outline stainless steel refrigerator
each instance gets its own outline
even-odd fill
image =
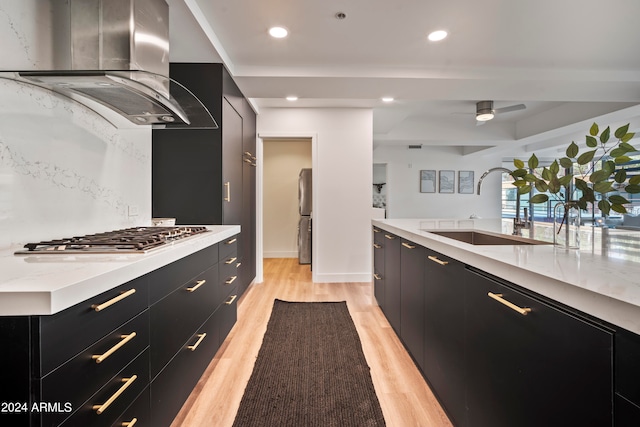
[[[299,212],[300,216],[298,228],[298,255],[300,264],[311,264],[312,218],[312,168],[301,169],[299,176],[299,190],[298,194],[299,204]]]

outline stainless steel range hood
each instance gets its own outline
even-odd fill
[[[216,121],[200,100],[181,84],[169,78],[169,8],[165,0],[50,0],[52,13],[54,70],[37,70],[0,72],[0,77],[8,78],[47,89],[77,101],[100,113],[115,125],[114,120],[100,112],[111,111],[137,125],[152,125],[163,128],[218,128]]]

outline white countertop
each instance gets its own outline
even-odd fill
[[[636,256],[618,252],[608,256],[602,255],[598,249],[565,250],[557,249],[552,245],[472,245],[447,238],[428,232],[438,230],[482,230],[509,234],[504,222],[499,219],[396,219],[377,220],[373,219],[372,224],[390,232],[528,289],[611,323],[640,334],[640,264]]]
[[[240,232],[240,226],[207,225],[210,232],[199,234],[157,249],[145,254],[55,254],[13,255],[21,247],[14,247],[0,251],[0,315],[44,315],[56,313],[94,296],[127,282],[230,237]]]

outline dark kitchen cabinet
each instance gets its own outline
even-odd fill
[[[501,281],[474,270],[467,285],[467,394],[468,426],[501,426],[582,425],[605,426],[612,425],[613,333],[556,307],[543,299],[526,294]]]
[[[387,319],[398,335],[400,335],[401,327],[401,238],[388,232],[384,232],[384,267],[385,271],[384,280],[384,300],[383,311]]]
[[[0,338],[3,348],[0,354],[0,401],[5,405],[0,412],[0,425],[41,427],[58,426],[118,426],[135,421],[135,425],[161,427],[169,425],[236,322],[238,290],[235,271],[239,236],[233,236],[52,315],[0,317]]]
[[[615,403],[615,421],[614,426],[619,427],[640,426],[640,336],[624,329],[620,328],[616,331],[615,338]]]
[[[401,304],[400,311],[400,337],[417,364],[422,364],[424,333],[424,301],[424,248],[408,240],[402,239],[401,244],[400,266],[401,270],[400,285],[400,300]]]
[[[466,386],[465,347],[465,326],[466,316],[465,301],[466,271],[464,265],[456,260],[425,247],[425,253],[423,258],[424,274],[424,349],[421,367],[426,378],[454,424],[461,427],[466,417],[465,390]]]
[[[374,287],[374,294],[377,304],[384,313],[385,307],[385,300],[384,296],[385,290],[385,279],[384,238],[383,231],[374,227],[373,230],[373,261],[374,271],[373,275],[374,281],[373,283]]]
[[[219,224],[240,225],[242,236],[237,258],[239,291],[243,292],[255,277],[256,267],[256,248],[255,161],[256,115],[223,64],[191,63],[171,63],[170,76],[185,83],[210,111],[219,124],[219,129],[163,129],[153,130],[152,155],[152,216],[157,217],[175,217],[177,224],[193,225],[200,224]]]

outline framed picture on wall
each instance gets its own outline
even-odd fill
[[[425,193],[435,193],[436,189],[436,170],[420,170],[420,192]]]
[[[458,171],[458,193],[463,194],[474,194],[474,171]]]
[[[455,193],[455,171],[451,170],[439,170],[439,193]]]

